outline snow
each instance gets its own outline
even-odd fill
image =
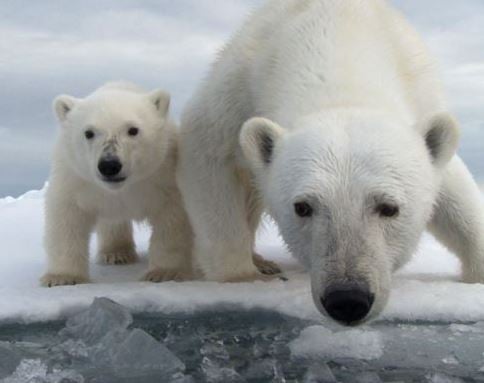
[[[322,326],[310,326],[302,331],[298,338],[291,342],[289,345],[292,355],[297,358],[310,358],[317,357],[318,359],[343,358],[347,358],[365,360],[371,360],[380,358],[383,354],[384,345],[381,336],[377,331],[354,329],[334,332]]]
[[[45,268],[45,256],[42,245],[43,227],[43,191],[32,191],[17,199],[10,198],[0,199],[0,242],[2,246],[0,253],[0,295],[5,298],[0,301],[0,323],[45,321],[64,318],[89,306],[95,297],[108,297],[129,308],[133,313],[148,312],[156,313],[193,312],[217,306],[238,307],[242,309],[262,308],[305,319],[322,320],[312,302],[308,277],[294,259],[290,256],[278,236],[276,227],[268,221],[259,234],[257,246],[260,253],[282,265],[289,280],[285,282],[280,280],[242,284],[221,284],[202,281],[179,283],[152,284],[138,281],[147,268],[146,252],[149,234],[146,227],[137,227],[136,236],[139,250],[144,256],[138,264],[129,266],[108,266],[92,263],[92,284],[48,289],[39,287],[38,281]],[[430,237],[426,235],[422,241],[419,252],[411,263],[395,276],[391,298],[381,318],[389,320],[438,321],[463,322],[484,321],[484,285],[468,285],[459,282],[459,264],[456,258]],[[95,239],[91,250],[95,252]]]

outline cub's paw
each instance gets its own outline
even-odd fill
[[[110,265],[126,265],[136,263],[138,259],[136,252],[132,251],[118,251],[116,252],[103,252],[98,254],[98,259],[99,263]]]
[[[192,277],[190,273],[184,270],[163,268],[157,268],[150,270],[146,273],[142,279],[144,281],[150,282],[157,283],[172,281],[180,282],[185,281],[192,279]]]
[[[65,274],[47,274],[42,277],[40,281],[42,286],[47,287],[66,286],[70,286],[80,284],[84,284],[89,283],[89,278],[85,277]]]
[[[253,260],[254,264],[261,273],[267,275],[272,275],[281,274],[282,271],[278,265],[274,262],[265,259],[260,255],[254,252],[253,256]]]

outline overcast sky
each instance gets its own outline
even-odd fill
[[[51,109],[52,98],[61,93],[84,96],[106,81],[122,79],[135,82],[149,89],[163,86],[173,94],[173,114],[177,119],[184,104],[214,58],[217,51],[253,7],[262,4],[263,0],[92,0],[75,1],[53,0],[34,1],[28,0],[0,0],[0,197],[7,195],[16,196],[33,188],[41,188],[48,175],[49,155],[57,128]],[[484,176],[484,26],[484,0],[393,0],[421,32],[433,52],[439,59],[453,110],[462,122],[464,134],[461,153],[477,176]]]

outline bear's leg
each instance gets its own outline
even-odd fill
[[[97,225],[98,247],[98,262],[113,265],[122,265],[135,263],[138,257],[136,253],[134,240],[133,239],[132,224],[130,221],[126,222],[112,222],[105,220],[100,220]]]
[[[46,274],[41,279],[41,284],[47,287],[51,287],[65,285],[73,285],[89,282],[89,273],[88,269],[89,263],[89,237],[94,224],[94,217],[89,215],[79,208],[70,200],[65,200],[48,195],[46,203],[46,220],[45,247],[48,258],[48,266]]]
[[[433,235],[460,258],[462,265],[463,280],[468,283],[484,283],[484,209],[481,193],[473,178],[460,158],[455,156],[446,169],[437,205],[429,229]]]
[[[167,203],[164,206],[160,214],[150,217],[150,222],[152,226],[152,234],[149,251],[149,269],[143,280],[152,282],[179,281],[187,280],[193,278],[192,271],[192,260],[191,256],[193,241],[193,234],[178,191],[174,191],[168,195]]]
[[[194,259],[196,266],[207,280],[226,282],[246,281],[265,278],[258,270],[252,259],[253,234],[248,223],[248,212],[246,192],[233,166],[220,160],[206,160],[195,157],[187,151],[184,161],[179,168],[178,180],[182,189],[185,204],[195,236],[194,247]]]
[[[255,265],[262,274],[269,275],[273,275],[280,274],[282,271],[277,263],[268,260],[263,257],[257,253],[253,251],[253,261]]]
[[[261,255],[255,252],[255,246],[257,230],[260,225],[261,217],[263,213],[263,205],[259,193],[253,186],[253,182],[248,174],[241,172],[242,176],[241,177],[245,186],[247,195],[248,219],[248,223],[252,238],[252,245],[253,253],[252,259],[254,264],[262,274],[271,275],[280,274],[282,269],[274,262],[267,260]]]

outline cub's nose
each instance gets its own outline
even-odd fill
[[[374,295],[370,293],[369,289],[355,284],[336,284],[327,288],[325,293],[321,300],[322,305],[330,316],[335,320],[346,325],[352,325],[364,319],[370,311],[374,302]]]
[[[122,165],[119,159],[115,157],[108,157],[110,158],[105,158],[100,160],[98,164],[98,169],[100,173],[104,176],[108,178],[113,177],[119,174],[122,168]]]

